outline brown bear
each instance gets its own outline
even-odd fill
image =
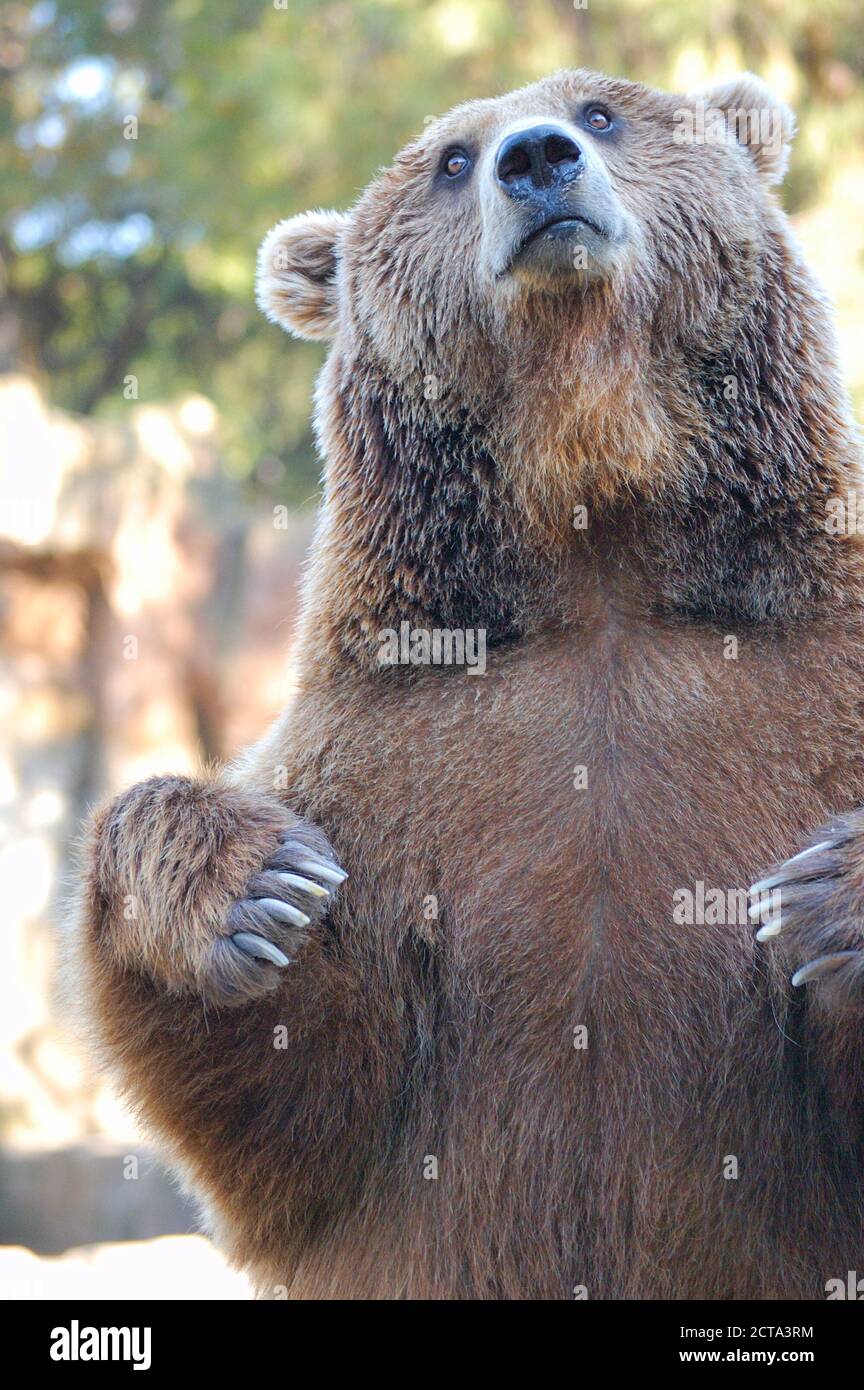
[[[686,98],[584,71],[567,71],[499,99],[474,101],[429,124],[347,213],[313,212],[278,225],[260,251],[259,299],[269,316],[299,335],[332,342],[316,395],[325,489],[298,635],[299,690],[291,710],[235,768],[198,779],[161,777],[133,788],[94,815],[77,923],[78,965],[101,1052],[148,1127],[201,1198],[212,1230],[265,1298],[817,1298],[864,1263],[864,817],[864,564],[856,528],[836,521],[856,484],[860,450],[836,368],[832,323],[771,190],[784,173],[793,118],[753,76]]]

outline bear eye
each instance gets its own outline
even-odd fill
[[[601,106],[595,105],[588,108],[585,114],[585,123],[593,130],[599,132],[604,132],[610,130],[612,126],[612,118],[606,109]]]
[[[448,178],[455,179],[464,173],[470,165],[470,159],[464,150],[456,148],[446,151],[442,159],[442,170]]]

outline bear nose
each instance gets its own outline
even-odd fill
[[[547,189],[558,183],[569,181],[582,172],[585,162],[583,152],[574,139],[561,128],[553,125],[540,125],[510,135],[502,143],[497,154],[495,168],[496,177],[504,190],[512,197],[523,196],[532,189]]]

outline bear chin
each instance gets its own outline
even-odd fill
[[[621,240],[604,229],[575,215],[562,218],[541,227],[529,235],[516,250],[505,272],[520,280],[552,289],[607,278],[616,260]]]

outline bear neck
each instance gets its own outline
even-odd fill
[[[633,410],[632,438],[643,442],[645,417],[663,421],[665,445],[646,465],[644,449],[629,475],[617,456],[614,473],[623,485],[610,487],[611,470],[556,469],[557,487],[531,490],[533,441],[508,442],[502,461],[500,432],[467,411],[445,410],[348,351],[333,352],[319,387],[319,429],[328,461],[325,498],[305,600],[306,649],[315,664],[377,667],[382,632],[412,629],[483,629],[490,647],[579,620],[580,593],[597,587],[629,593],[640,614],[727,625],[797,622],[862,599],[861,542],[856,534],[837,535],[827,523],[829,501],[854,491],[859,463],[858,444],[833,361],[831,326],[821,300],[782,241],[771,248],[761,293],[753,295],[729,348],[698,353],[655,342],[645,365],[641,399],[622,392],[617,437],[627,437],[627,410]],[[574,458],[603,458],[603,437],[589,411],[572,421]]]

